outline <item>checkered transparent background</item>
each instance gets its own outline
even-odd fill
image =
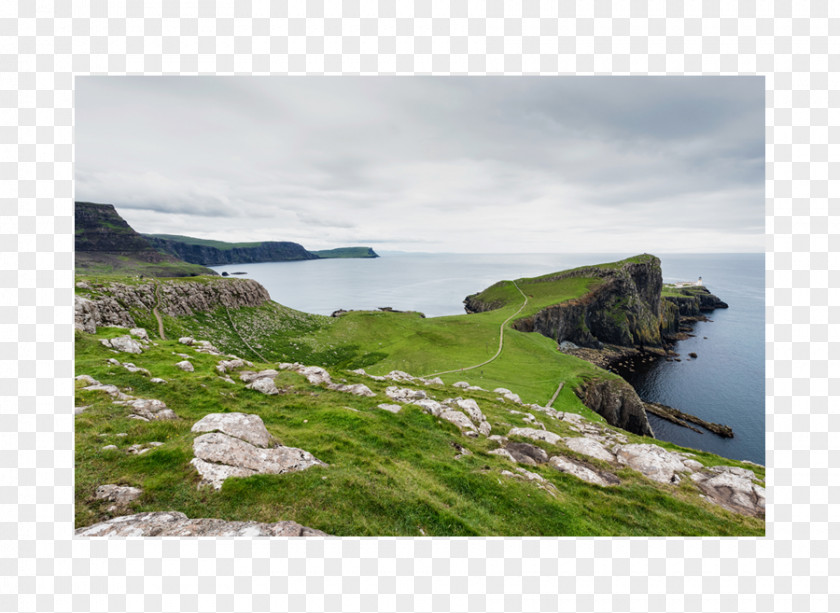
[[[235,2],[91,2],[0,2],[0,473],[0,611],[351,611],[574,610],[840,611],[838,586],[840,525],[829,509],[837,507],[840,451],[828,442],[840,432],[840,415],[828,407],[840,391],[838,221],[828,203],[838,197],[840,117],[840,4],[826,0],[803,3],[737,2],[509,2]],[[443,539],[181,540],[175,539],[73,540],[72,370],[73,80],[77,74],[325,73],[765,74],[767,91],[767,359],[768,537],[763,539]]]

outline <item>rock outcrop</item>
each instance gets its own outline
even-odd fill
[[[171,280],[142,283],[131,285],[117,282],[92,284],[90,294],[77,294],[75,298],[75,328],[93,334],[99,326],[117,326],[131,328],[137,326],[130,311],[139,310],[151,313],[155,305],[161,314],[174,317],[212,311],[222,307],[234,308],[259,306],[270,300],[267,290],[257,282],[249,279],[225,278],[220,277],[203,281]]]
[[[654,433],[648,421],[644,403],[639,398],[632,386],[621,378],[595,378],[579,385],[575,392],[586,406],[605,418],[609,424],[639,435],[654,437]]]
[[[303,526],[291,521],[282,521],[274,523],[262,523],[251,521],[228,521],[207,518],[189,519],[184,513],[169,511],[167,512],[153,512],[117,517],[108,521],[77,529],[75,535],[81,537],[243,537],[266,536],[275,537],[308,536],[327,536],[324,532]]]
[[[282,446],[271,437],[259,416],[239,413],[226,413],[207,415],[191,427],[193,432],[208,432],[195,438],[193,445],[195,457],[191,462],[202,478],[202,483],[219,489],[228,477],[245,477],[257,474],[281,474],[304,470],[316,465],[327,466],[311,454],[301,449]]]

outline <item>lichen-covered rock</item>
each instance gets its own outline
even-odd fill
[[[422,390],[416,390],[408,388],[401,388],[394,386],[389,386],[385,391],[386,395],[393,400],[400,402],[411,402],[427,398],[426,392]]]
[[[175,366],[183,371],[188,372],[194,372],[194,366],[187,360],[183,360],[183,361],[176,363]]]
[[[215,368],[220,375],[223,375],[234,370],[248,366],[253,366],[253,363],[239,358],[235,358],[237,359],[225,360],[220,361]]]
[[[385,403],[377,405],[377,408],[388,411],[392,413],[399,413],[402,408],[402,405],[392,404],[383,404]]]
[[[679,481],[678,472],[692,472],[684,463],[684,459],[679,455],[652,444],[630,444],[619,447],[616,455],[618,462],[626,465],[655,481],[663,483],[675,483]]]
[[[412,382],[416,380],[416,378],[408,373],[398,370],[394,370],[385,375],[385,378],[391,380],[395,381]]]
[[[93,385],[100,385],[100,382],[95,379],[91,376],[86,374],[82,374],[75,377],[75,381],[79,381],[86,384],[90,386]]]
[[[260,392],[266,395],[276,395],[280,393],[273,379],[269,377],[263,377],[255,380],[246,386],[246,388]]]
[[[193,445],[195,457],[192,462],[205,481],[217,489],[221,488],[223,481],[230,476],[247,476],[247,470],[252,474],[281,474],[304,470],[312,466],[325,464],[309,453],[301,449],[286,447],[263,448],[221,433],[214,432],[196,437]],[[222,466],[233,468],[233,473],[220,472]],[[215,465],[213,472],[207,473],[207,464]]]
[[[129,330],[129,334],[139,338],[143,341],[149,342],[150,340],[148,333],[145,328],[132,328]]]
[[[248,371],[244,371],[240,373],[239,378],[242,382],[250,383],[262,378],[270,378],[272,379],[279,374],[277,370],[267,369],[258,372]]]
[[[136,398],[129,400],[115,402],[115,404],[120,404],[129,406],[132,410],[132,416],[138,416],[148,421],[161,420],[177,419],[177,415],[162,401],[155,399]]]
[[[257,415],[240,413],[218,413],[208,414],[192,426],[191,431],[195,433],[201,433],[220,432],[247,442],[255,446],[267,448],[278,444],[267,430],[261,418]]]
[[[473,422],[479,423],[487,420],[475,400],[459,398],[455,400],[455,404],[465,412]]]
[[[329,384],[327,387],[332,390],[364,397],[374,397],[376,394],[366,386],[362,384]]]
[[[279,474],[304,470],[312,466],[325,464],[304,450],[281,446],[269,434],[259,416],[238,413],[207,415],[191,427],[193,432],[209,432],[196,438],[193,444],[195,457],[191,462],[202,477],[202,482],[219,490],[228,477],[245,477],[257,474]]]
[[[598,472],[579,462],[563,456],[552,456],[548,462],[549,466],[559,471],[573,476],[587,482],[604,487],[616,485],[621,481],[615,476],[610,473]]]
[[[439,416],[440,418],[450,422],[457,426],[461,432],[469,436],[472,435],[477,435],[477,428],[463,412],[451,410],[445,410]]]
[[[737,467],[712,467],[709,472],[696,473],[692,474],[691,478],[710,501],[723,507],[730,511],[744,515],[764,517],[765,513],[766,493],[764,488],[752,482],[756,478],[752,471]]]
[[[244,522],[205,518],[197,519],[190,519],[182,512],[153,512],[117,517],[108,521],[77,529],[75,535],[81,537],[256,537],[262,536],[277,537],[293,537],[328,536],[323,532],[306,527],[291,521],[284,521],[273,523]]]
[[[585,437],[564,438],[564,442],[568,448],[576,452],[598,459],[609,462],[613,462],[617,459],[614,454],[599,442],[591,438]]]
[[[541,430],[530,428],[513,428],[508,432],[508,437],[519,436],[530,438],[534,440],[547,442],[555,445],[562,440],[562,437],[552,432],[545,430]]]
[[[433,399],[427,398],[416,400],[412,402],[414,404],[423,408],[427,412],[436,417],[438,417],[445,411],[449,410],[449,407]]]
[[[138,354],[143,352],[142,346],[139,342],[128,335],[124,335],[110,339],[101,339],[100,343],[106,347],[113,349],[117,351]]]

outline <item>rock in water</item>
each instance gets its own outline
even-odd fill
[[[327,536],[324,532],[303,526],[291,521],[284,521],[273,523],[246,522],[204,518],[200,519],[190,519],[182,512],[169,512],[143,513],[115,518],[108,521],[77,529],[74,535],[82,537],[153,537],[157,536],[182,537],[231,537],[244,536],[248,537],[259,536]]]

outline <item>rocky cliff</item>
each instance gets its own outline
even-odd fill
[[[213,311],[221,306],[232,308],[259,306],[270,299],[268,292],[261,284],[249,279],[216,278],[200,281],[172,280],[131,284],[116,282],[111,283],[84,281],[77,283],[78,292],[75,298],[75,328],[94,334],[98,326],[135,327],[135,322],[131,312],[138,310],[150,312],[155,308],[162,314],[170,316],[192,315],[197,312]]]
[[[657,347],[662,345],[663,310],[661,304],[662,279],[660,260],[654,256],[646,254],[607,266],[585,267],[565,272],[545,279],[554,280],[571,277],[588,277],[602,280],[595,288],[581,298],[560,303],[543,309],[534,315],[514,322],[514,328],[523,331],[536,331],[559,342],[568,341],[580,346],[600,348],[603,343],[634,347],[646,346]]]
[[[654,437],[654,433],[648,421],[645,406],[629,383],[619,378],[612,378],[608,379],[596,378],[582,384],[575,389],[575,393],[585,405],[605,418],[608,423],[638,435]]]
[[[294,261],[318,259],[318,256],[308,251],[302,245],[292,242],[264,242],[249,246],[222,248],[206,244],[196,243],[193,238],[188,242],[157,236],[147,235],[148,240],[156,247],[187,262],[209,266],[242,263],[250,263],[284,261]]]
[[[113,205],[84,202],[75,202],[75,263],[77,272],[97,274],[125,274],[129,275],[144,274],[150,276],[194,276],[206,274],[215,275],[215,272],[201,266],[186,263],[173,254],[161,252],[145,238],[134,230],[117,212]]]

